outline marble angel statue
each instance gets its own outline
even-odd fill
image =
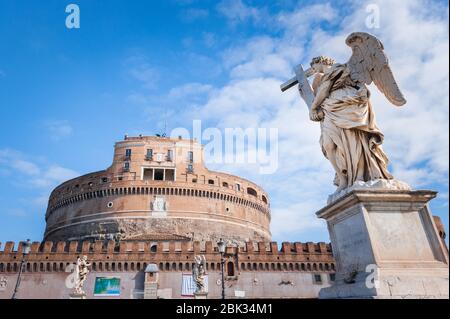
[[[204,255],[198,256],[198,255],[194,257],[195,263],[193,269],[193,278],[195,285],[196,283],[196,288],[195,293],[205,293],[206,291],[205,279],[206,269],[206,259]]]
[[[384,136],[376,124],[375,116],[370,99],[370,92],[367,86],[374,83],[390,102],[396,106],[403,106],[406,101],[395,80],[382,44],[375,36],[360,32],[349,35],[345,43],[353,50],[350,60],[344,64],[338,64],[330,58],[322,56],[312,59],[311,68],[305,72],[306,77],[314,76],[312,87],[314,96],[310,109],[310,120],[320,122],[321,130],[320,144],[324,155],[331,163],[336,173],[334,183],[338,187],[337,192],[352,186],[356,183],[365,183],[377,180],[392,180],[393,176],[388,171],[388,158],[382,148]]]
[[[87,260],[87,256],[83,256],[82,258],[78,257],[76,264],[75,272],[76,276],[75,285],[74,289],[76,294],[83,295],[85,294],[83,287],[86,280],[89,272],[89,268],[87,268],[91,265]]]

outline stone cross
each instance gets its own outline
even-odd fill
[[[282,92],[284,92],[297,84],[298,84],[299,93],[304,100],[309,110],[310,110],[315,96],[310,84],[309,83],[307,77],[308,70],[305,72],[301,64],[294,68],[295,76],[291,79],[280,86]]]

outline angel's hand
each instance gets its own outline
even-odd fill
[[[319,122],[323,120],[324,116],[324,114],[322,110],[320,108],[319,110],[312,108],[310,112],[310,120],[317,122]]]

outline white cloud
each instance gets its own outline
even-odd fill
[[[29,187],[41,189],[49,189],[57,185],[62,182],[77,176],[79,175],[77,172],[57,165],[49,165],[38,164],[27,160],[25,155],[17,151],[8,149],[0,149],[0,163],[4,170],[16,177],[11,181],[23,187]]]
[[[265,36],[243,40],[223,53],[223,64],[230,76],[229,82],[221,87],[213,89],[206,102],[191,112],[187,118],[195,118],[194,112],[221,128],[228,127],[279,127],[279,170],[273,176],[263,176],[256,174],[253,168],[226,166],[233,173],[245,176],[261,184],[271,194],[273,215],[272,230],[274,234],[281,234],[285,231],[301,233],[311,227],[324,227],[315,222],[314,211],[323,206],[329,194],[334,190],[332,183],[334,175],[331,166],[323,156],[318,143],[320,132],[318,125],[309,121],[306,107],[294,89],[282,94],[278,86],[292,75],[291,67],[301,62],[308,63],[312,57],[323,54],[332,56],[340,62],[346,62],[352,53],[345,43],[345,38],[350,32],[361,31],[375,33],[384,44],[396,77],[409,103],[402,108],[397,108],[389,103],[375,87],[371,88],[374,108],[378,123],[386,137],[384,147],[392,163],[393,174],[416,188],[438,183],[448,189],[449,135],[448,110],[449,106],[448,35],[448,21],[447,7],[435,2],[413,0],[409,1],[375,1],[381,7],[381,28],[368,30],[365,25],[366,5],[374,1],[352,1],[353,12],[345,17],[330,4],[306,6],[302,4],[295,11],[278,13],[273,19],[277,21],[283,35],[276,37]],[[234,22],[257,18],[260,13],[256,8],[247,7],[241,0],[219,4],[219,10]],[[334,28],[323,27],[330,23]]]
[[[55,141],[59,141],[72,135],[73,131],[73,129],[69,122],[65,120],[52,120],[44,123],[44,124],[50,135],[50,138]]]
[[[222,0],[217,6],[217,10],[222,14],[229,20],[231,24],[235,24],[249,20],[260,21],[265,13],[261,9],[254,7],[246,5],[242,0]]]
[[[158,69],[151,64],[142,54],[137,54],[130,56],[126,59],[125,64],[126,69],[128,74],[131,78],[140,82],[143,88],[148,89],[153,89],[156,85],[159,78],[159,74]]]
[[[192,22],[200,19],[204,19],[208,17],[209,16],[209,12],[207,9],[195,8],[190,8],[183,11],[182,12],[181,19],[187,22]]]

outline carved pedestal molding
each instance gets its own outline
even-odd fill
[[[194,299],[207,299],[207,297],[208,293],[206,292],[194,292]]]
[[[326,220],[337,265],[336,281],[332,287],[322,289],[318,298],[449,298],[448,252],[440,239],[427,202],[436,197],[437,192],[383,189],[355,189],[337,199],[316,213],[318,217]]]

